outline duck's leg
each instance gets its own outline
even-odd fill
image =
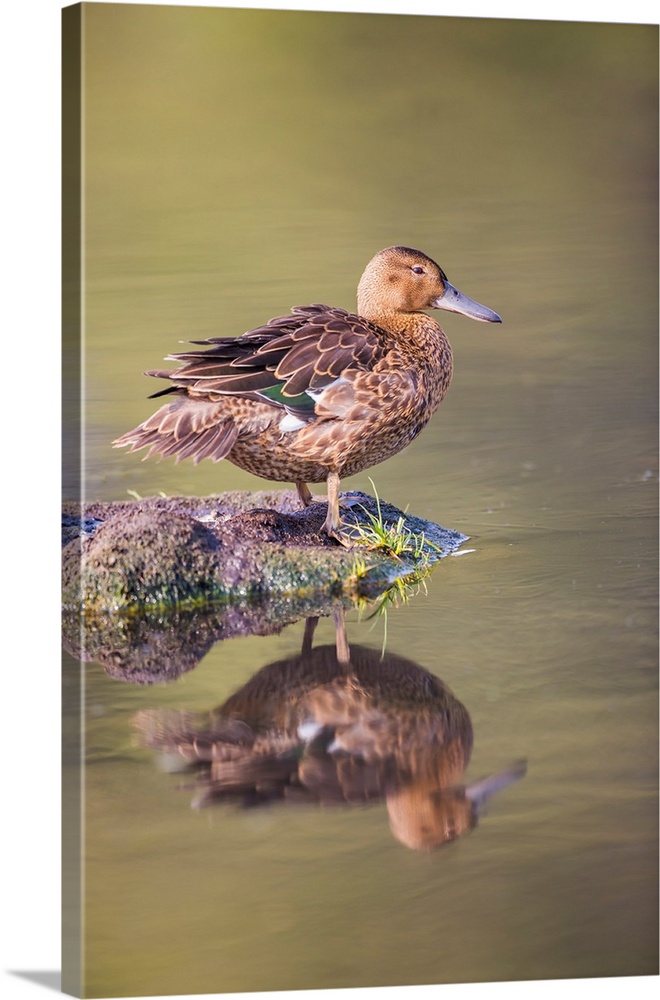
[[[305,508],[314,502],[314,497],[307,485],[304,481],[296,481],[295,484],[300,500]]]
[[[328,508],[327,515],[321,530],[347,547],[351,547],[351,540],[340,534],[339,499],[340,479],[339,474],[333,471],[328,474],[327,481],[327,490]]]
[[[318,624],[319,618],[317,617],[311,617],[306,620],[305,625],[302,647],[301,652],[301,656],[308,657],[312,655],[313,639]]]
[[[342,608],[332,613],[335,627],[336,649],[338,663],[343,666],[350,665],[350,648],[348,643],[345,618],[345,613]]]

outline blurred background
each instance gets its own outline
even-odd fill
[[[110,679],[97,663],[87,671],[86,872],[86,988],[91,996],[653,974],[657,969],[657,28],[652,26],[88,4],[84,6],[84,486],[88,500],[261,488],[263,483],[228,464],[145,462],[109,443],[153,411],[146,395],[160,387],[142,375],[185,340],[240,333],[300,303],[323,302],[352,309],[361,270],[377,249],[400,242],[436,258],[457,288],[503,315],[501,328],[442,315],[455,355],[454,385],[429,427],[405,453],[347,482],[396,504],[469,535],[471,553],[442,562],[424,591],[388,614],[387,645],[443,679],[466,706],[475,729],[470,778],[527,757],[528,776],[503,794],[473,835],[430,856],[407,851],[391,837],[382,805],[356,812],[242,813],[224,808],[197,815],[131,738],[131,720],[139,710],[161,707],[208,711],[267,663],[300,648],[302,623],[275,637],[230,639],[213,648],[196,670],[171,686],[141,688]],[[383,633],[353,616],[348,640],[381,648]],[[65,379],[65,395],[78,393],[74,365]],[[332,641],[330,625],[320,624],[321,641]]]

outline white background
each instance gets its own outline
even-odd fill
[[[59,251],[60,3],[56,0],[17,0],[3,6],[0,34],[3,107],[2,152],[2,340],[3,408],[0,422],[3,522],[3,660],[2,753],[3,768],[1,836],[2,877],[0,893],[0,991],[7,1000],[48,996],[46,988],[13,973],[17,971],[51,971],[60,969],[59,912],[60,887],[59,600],[59,368],[60,346]],[[312,0],[229,2],[196,6],[259,7],[598,21],[658,23],[657,5],[647,0],[535,0],[534,4],[513,0],[357,0],[353,3]],[[632,998],[656,996],[657,978],[405,988],[355,991],[326,991],[318,997],[431,998],[441,993],[443,1000],[527,1000],[574,992],[608,1000],[623,993]],[[301,993],[275,997],[308,998]]]

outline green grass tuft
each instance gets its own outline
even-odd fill
[[[405,556],[417,562],[421,559],[428,560],[425,550],[427,543],[439,552],[438,547],[426,541],[424,534],[417,535],[406,529],[404,516],[400,516],[396,524],[388,524],[384,521],[379,497],[374,484],[370,478],[376,501],[377,513],[373,514],[361,505],[367,519],[367,524],[359,524],[352,527],[352,537],[355,542],[373,551],[378,551],[401,561]]]

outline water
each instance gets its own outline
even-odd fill
[[[650,27],[96,6],[87,8],[85,387],[86,494],[91,499],[125,499],[126,491],[200,494],[261,485],[232,465],[148,463],[108,447],[110,441],[150,413],[149,380],[140,375],[186,339],[241,332],[298,303],[322,301],[351,308],[361,268],[375,251],[394,242],[417,246],[438,260],[456,286],[503,315],[501,328],[443,315],[455,355],[455,380],[440,411],[415,443],[396,458],[349,481],[349,487],[371,491],[370,474],[385,499],[470,535],[469,553],[442,561],[421,593],[387,614],[386,649],[445,682],[469,713],[475,743],[462,783],[528,760],[528,774],[493,798],[475,830],[432,853],[410,850],[392,835],[385,802],[339,808],[273,805],[246,810],[227,803],[192,811],[182,776],[165,773],[134,734],[137,713],[164,709],[208,713],[267,664],[296,655],[303,639],[303,621],[275,635],[232,638],[212,646],[195,669],[168,685],[138,686],[110,677],[98,662],[86,664],[85,976],[88,996],[103,996],[651,974],[657,971],[657,428],[656,30]],[[348,640],[380,654],[384,626],[348,613]],[[317,643],[333,642],[332,621],[320,621]]]

